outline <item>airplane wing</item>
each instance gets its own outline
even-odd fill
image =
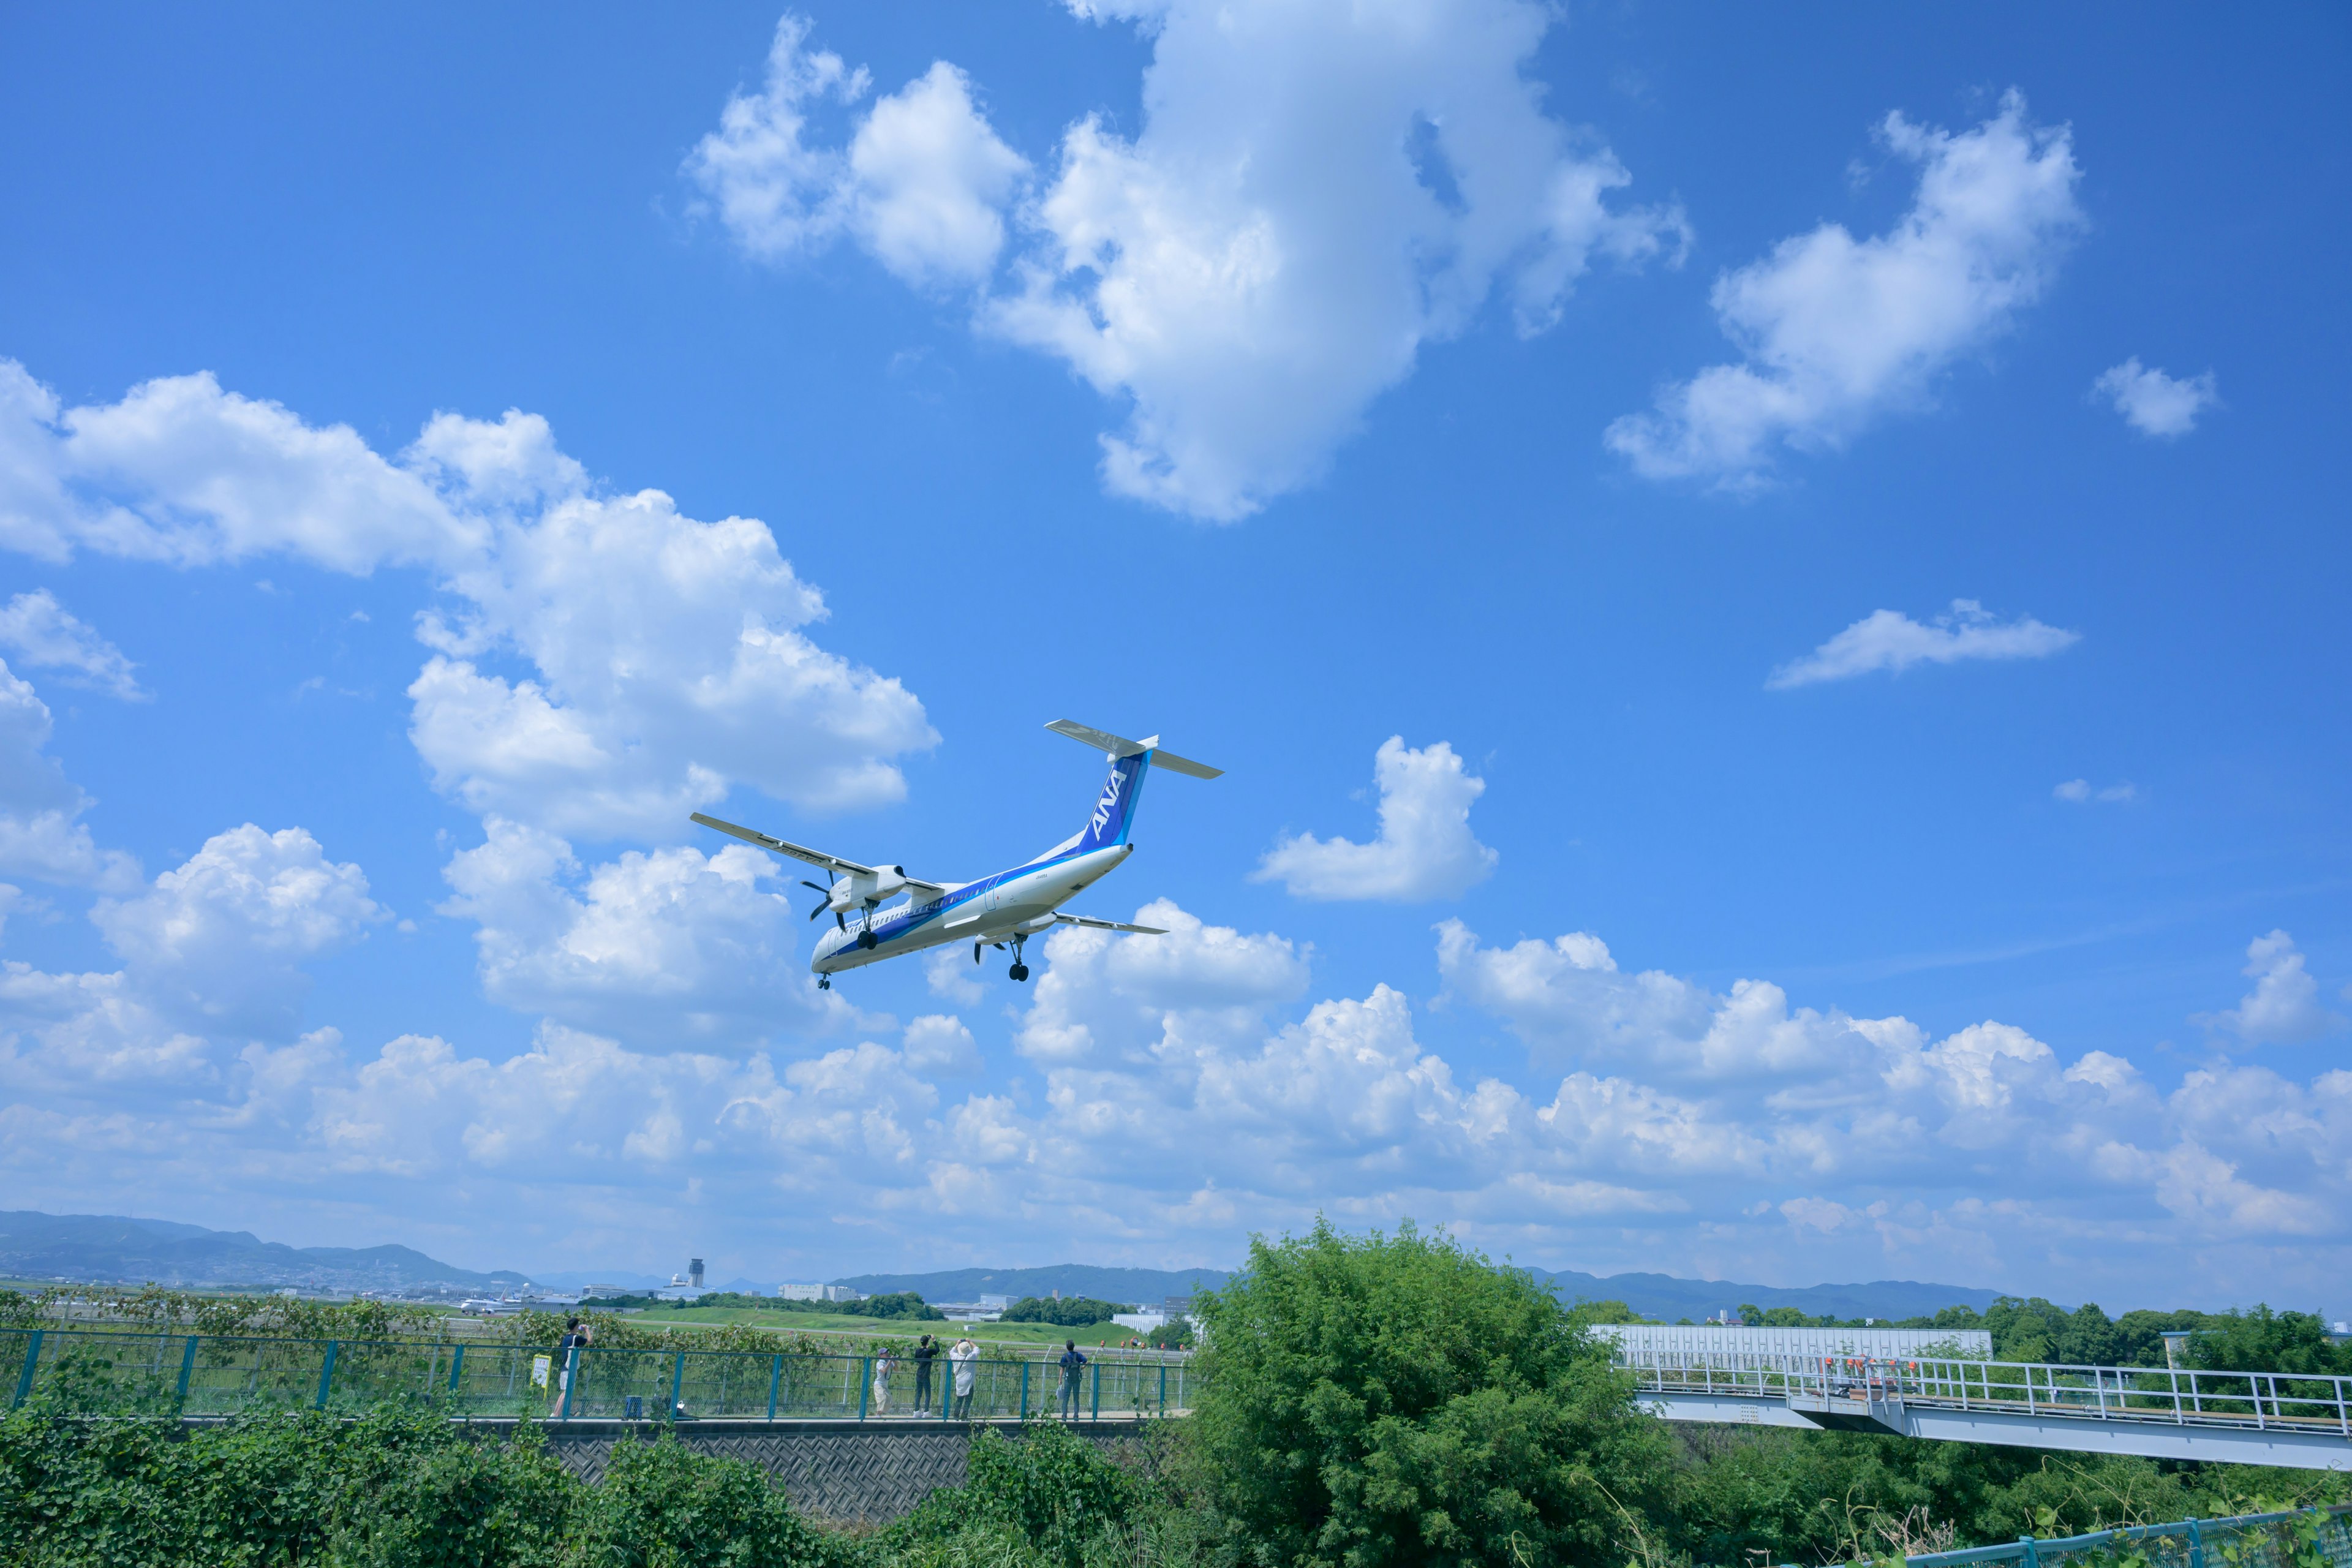
[[[789,842],[697,812],[690,820],[768,850],[839,874],[872,877],[877,874],[876,868]],[[906,887],[934,895],[949,890],[942,885],[906,876]]]
[[[1134,924],[1057,913],[1055,918],[1059,922],[1087,928],[1138,934],[1167,934],[1165,928],[1153,928]]]

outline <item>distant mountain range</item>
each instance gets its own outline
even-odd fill
[[[1602,1278],[1579,1272],[1531,1270],[1565,1300],[1619,1300],[1643,1318],[1697,1320],[1745,1305],[1792,1308],[1813,1316],[1894,1318],[1928,1315],[1946,1306],[1966,1305],[1983,1310],[2000,1294],[1990,1289],[1907,1281],[1888,1281],[1788,1289],[1636,1272]],[[928,1273],[859,1275],[834,1281],[870,1294],[911,1290],[932,1301],[971,1301],[983,1292],[1018,1297],[1061,1294],[1150,1305],[1204,1288],[1219,1289],[1233,1276],[1227,1271],[1202,1268],[1172,1271],[1066,1264],[1042,1268],[989,1270],[971,1268]]]
[[[221,1232],[190,1225],[113,1215],[54,1215],[30,1211],[0,1211],[0,1276],[27,1280],[223,1287],[295,1288],[324,1291],[449,1289],[505,1292],[526,1284],[526,1276],[509,1271],[478,1272],[456,1268],[405,1247],[298,1247],[261,1241],[248,1232]]]
[[[0,1277],[26,1280],[360,1291],[506,1293],[528,1285],[562,1290],[598,1283],[641,1289],[667,1284],[667,1278],[624,1270],[566,1270],[537,1275],[462,1269],[405,1247],[298,1247],[186,1224],[113,1215],[55,1215],[31,1211],[0,1211]],[[1998,1292],[1968,1287],[1890,1280],[1791,1289],[1638,1273],[1608,1276],[1535,1269],[1565,1300],[1620,1300],[1643,1318],[1698,1320],[1744,1305],[1793,1308],[1808,1314],[1896,1319],[1930,1313],[1949,1305],[1989,1306]],[[930,1301],[974,1301],[980,1295],[1046,1296],[1053,1293],[1150,1305],[1223,1286],[1233,1275],[1213,1268],[1166,1270],[1065,1264],[1051,1267],[856,1275],[833,1281],[871,1295],[912,1290]],[[718,1289],[772,1290],[737,1278]]]

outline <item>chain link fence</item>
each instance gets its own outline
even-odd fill
[[[926,1363],[908,1351],[859,1355],[654,1349],[558,1348],[438,1342],[309,1340],[176,1332],[23,1330],[0,1333],[0,1377],[14,1372],[12,1408],[33,1401],[71,1415],[212,1416],[303,1408],[351,1413],[388,1405],[435,1409],[455,1416],[678,1420],[1023,1420],[1038,1415],[1088,1420],[1136,1419],[1188,1413],[1195,1373],[1188,1364],[1093,1358],[1073,1370],[1048,1357],[953,1359],[945,1349]]]

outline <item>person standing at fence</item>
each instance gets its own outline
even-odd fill
[[[1061,1415],[1066,1420],[1076,1420],[1081,1395],[1082,1369],[1087,1364],[1088,1357],[1076,1350],[1074,1340],[1066,1340],[1066,1349],[1059,1360],[1062,1374],[1060,1392]]]
[[[967,1333],[948,1352],[951,1366],[953,1405],[952,1419],[968,1422],[976,1378],[976,1363],[980,1349]]]
[[[929,1414],[931,1398],[933,1363],[940,1351],[929,1333],[921,1335],[912,1356],[916,1372],[915,1393],[915,1413],[919,1417]]]
[[[578,1317],[567,1320],[566,1330],[557,1347],[557,1375],[553,1399],[550,1411],[551,1416],[570,1415],[569,1397],[573,1373],[580,1352],[588,1343],[588,1336]]]
[[[896,1367],[896,1360],[887,1350],[876,1358],[872,1387],[874,1411],[877,1415],[887,1415],[890,1392],[889,1380]]]

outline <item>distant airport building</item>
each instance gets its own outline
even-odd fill
[[[848,1287],[818,1283],[803,1284],[786,1284],[778,1286],[778,1294],[782,1300],[829,1302],[853,1302],[862,1299],[861,1293]]]
[[[1676,1365],[1717,1365],[1730,1370],[1762,1358],[1866,1358],[1888,1360],[1940,1358],[1990,1360],[1993,1352],[1990,1333],[1981,1330],[1933,1330],[1883,1328],[1789,1328],[1709,1324],[1689,1325],[1596,1325],[1590,1328],[1594,1336],[1612,1341],[1634,1366],[1656,1358]]]
[[[703,1259],[697,1258],[689,1260],[687,1283],[696,1289],[700,1289],[704,1287],[705,1267]]]

